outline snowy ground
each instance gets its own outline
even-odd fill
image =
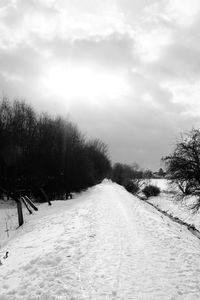
[[[0,250],[1,252],[1,247],[8,241],[16,230],[17,224],[17,209],[14,201],[6,201],[0,200]]]
[[[69,201],[59,201],[53,202],[53,206],[41,205],[40,209],[8,244],[1,250],[4,252],[9,251],[8,259],[2,259],[3,264],[0,268],[1,279],[0,284],[0,300],[32,300],[87,299],[102,300],[119,299],[123,300],[142,299],[146,300],[167,299],[200,299],[200,241],[196,238],[182,226],[174,223],[169,219],[158,212],[152,207],[126,192],[123,188],[110,182],[105,182],[97,186]]]
[[[7,201],[8,200],[1,200],[0,198],[0,257],[1,255],[1,248],[11,239],[19,233],[16,230],[19,224],[18,223],[17,207],[15,201],[11,200]],[[23,209],[23,215],[25,225],[30,219],[31,221],[32,217],[27,210],[24,205],[22,205]],[[39,206],[38,202],[36,206]]]
[[[200,212],[195,212],[197,211],[192,210],[192,208],[197,199],[195,196],[189,196],[182,200],[176,195],[177,189],[171,185],[170,185],[168,180],[164,179],[152,179],[150,183],[157,186],[161,189],[161,193],[160,196],[156,197],[151,197],[148,201],[155,206],[173,216],[174,217],[176,217],[185,222],[189,225],[194,225],[200,232]]]

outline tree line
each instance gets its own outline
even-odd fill
[[[141,187],[141,183],[142,183],[144,179],[149,179],[153,177],[153,175],[152,171],[148,169],[144,170],[136,163],[135,163],[131,165],[119,163],[115,163],[112,169],[112,177],[111,175],[112,181],[113,181],[120,185],[124,186],[127,191],[132,193],[135,194],[139,191]]]
[[[18,191],[23,190],[30,191],[39,197],[38,191],[42,187],[45,191],[50,199],[57,197],[61,197],[72,192],[78,192],[102,181],[111,171],[111,165],[108,153],[107,145],[99,139],[89,140],[82,134],[77,125],[70,121],[60,117],[54,117],[50,116],[45,113],[37,114],[35,110],[28,104],[24,101],[16,100],[12,102],[7,99],[0,100],[0,186],[10,191]]]

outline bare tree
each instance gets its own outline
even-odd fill
[[[185,195],[196,194],[200,193],[200,129],[192,129],[190,132],[180,136],[176,143],[175,149],[173,150],[172,154],[162,159],[164,161],[168,175],[178,186],[181,192]]]

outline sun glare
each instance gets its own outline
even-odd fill
[[[117,74],[109,73],[100,71],[96,69],[91,68],[84,66],[79,67],[77,66],[73,66],[68,67],[63,65],[58,64],[53,66],[48,70],[48,74],[44,77],[43,83],[48,91],[52,94],[60,96],[66,99],[82,99],[88,101],[93,101],[101,99],[101,102],[104,98],[106,100],[113,99],[127,93],[129,89],[128,85],[123,77]]]

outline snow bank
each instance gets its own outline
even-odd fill
[[[189,225],[194,225],[196,229],[200,231],[200,211],[196,212],[191,209],[196,201],[196,197],[187,197],[183,200],[180,200],[182,201],[176,199],[176,196],[171,196],[167,194],[163,193],[160,196],[156,197],[149,198],[148,201],[149,202],[163,211],[164,211],[173,216],[178,218],[183,221]]]
[[[197,228],[196,229],[200,231],[200,212],[196,212],[192,209],[194,205],[197,201],[197,198],[194,196],[188,196],[181,200],[180,199],[178,200],[177,194],[178,188],[169,181],[165,179],[152,179],[145,181],[144,185],[145,184],[152,184],[159,187],[161,191],[161,192],[160,196],[154,197],[149,198],[148,201],[149,202],[163,211],[174,217],[178,218],[189,225],[193,225]]]

